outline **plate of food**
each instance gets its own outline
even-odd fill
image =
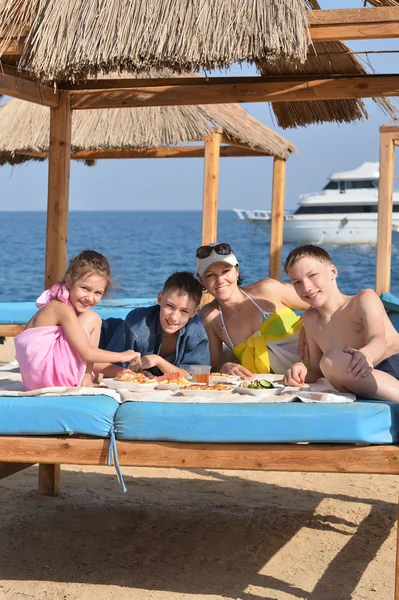
[[[240,394],[256,396],[275,396],[280,394],[284,390],[284,386],[280,384],[270,382],[264,379],[256,379],[249,381],[243,381],[240,385],[235,388],[236,392]]]
[[[185,396],[197,396],[204,397],[211,396],[215,397],[231,393],[234,388],[230,385],[222,384],[210,384],[195,383],[183,386],[178,389],[180,393]]]
[[[210,384],[215,384],[219,383],[226,384],[237,384],[241,379],[239,376],[231,375],[216,372],[210,374]]]
[[[181,386],[189,384],[189,380],[182,376],[180,372],[170,374],[166,374],[162,376],[156,378],[157,382],[156,389],[161,390],[178,390]]]
[[[151,391],[157,386],[157,380],[146,377],[143,373],[135,373],[129,369],[124,369],[113,379],[107,379],[103,380],[107,387],[111,389],[127,389],[131,391],[138,392]]]

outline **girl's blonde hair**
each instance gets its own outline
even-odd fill
[[[102,254],[92,250],[84,250],[70,261],[69,265],[62,281],[69,286],[74,284],[79,279],[87,273],[94,273],[105,278],[107,283],[105,288],[104,295],[108,292],[112,286],[109,262]]]

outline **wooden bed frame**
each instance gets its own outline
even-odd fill
[[[393,445],[315,444],[234,444],[116,441],[120,466],[201,469],[234,470],[252,470],[298,472],[346,473],[399,475],[399,446]],[[49,437],[34,437],[0,436],[0,479],[9,476],[33,465],[39,462],[39,493],[53,497],[60,492],[60,464],[96,465],[107,466],[109,438],[89,438],[65,436]],[[397,541],[395,576],[395,591],[394,600],[399,600],[399,535]]]

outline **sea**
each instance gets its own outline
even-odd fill
[[[102,253],[109,259],[115,290],[112,295],[117,298],[154,298],[168,276],[176,270],[195,271],[195,250],[201,243],[201,211],[123,211],[91,212],[78,211],[69,213],[68,259],[85,249],[90,248]],[[43,290],[45,252],[46,212],[0,212],[0,301],[34,301]],[[239,221],[232,209],[218,213],[218,241],[230,242],[239,261],[245,285],[268,276],[268,262],[269,246],[267,236],[247,222]],[[376,245],[324,245],[338,269],[340,290],[348,294],[353,294],[365,287],[375,287]],[[394,244],[392,251],[392,270],[391,291],[399,296],[399,270],[397,266],[399,245]],[[286,243],[283,248],[283,260],[295,245]],[[289,281],[284,274],[282,280]]]

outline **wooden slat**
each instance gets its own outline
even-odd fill
[[[39,477],[38,488],[39,494],[54,497],[59,495],[60,487],[60,464],[39,464]]]
[[[53,88],[28,79],[18,77],[2,72],[0,67],[0,94],[2,94],[30,102],[54,108],[58,106],[59,102],[59,92]]]
[[[22,332],[25,326],[25,325],[4,324],[0,324],[0,336],[7,337],[14,337],[18,335]]]
[[[31,463],[0,463],[0,479],[2,479],[33,466],[33,464]]]
[[[270,238],[269,276],[280,281],[281,275],[284,217],[285,184],[286,174],[286,161],[275,156],[273,167],[272,207],[272,212]]]
[[[380,132],[380,168],[378,202],[378,218],[377,241],[376,272],[376,292],[380,295],[381,293],[390,291],[391,265],[392,227],[393,193],[394,159],[394,145],[391,133]]]
[[[49,287],[63,276],[66,270],[67,256],[68,217],[69,195],[70,161],[71,135],[71,114],[69,92],[62,91],[60,95],[60,104],[58,108],[51,109],[50,120],[50,139],[47,216],[46,247],[45,288]]]
[[[323,77],[308,76],[294,77],[224,78],[222,83],[216,83],[209,79],[196,84],[185,85],[180,82],[172,85],[159,86],[137,87],[137,79],[134,87],[110,90],[71,91],[71,107],[76,110],[83,109],[178,105],[227,103],[238,102],[275,102],[324,100],[389,96],[399,96],[399,75],[344,75]]]
[[[278,471],[330,472],[355,473],[399,474],[399,447],[394,445],[374,446],[366,446],[331,444],[223,444],[117,441],[120,464],[124,466],[231,469]],[[108,439],[94,439],[39,437],[7,437],[0,437],[0,461],[13,462],[30,462],[34,463],[106,465],[107,461]]]

